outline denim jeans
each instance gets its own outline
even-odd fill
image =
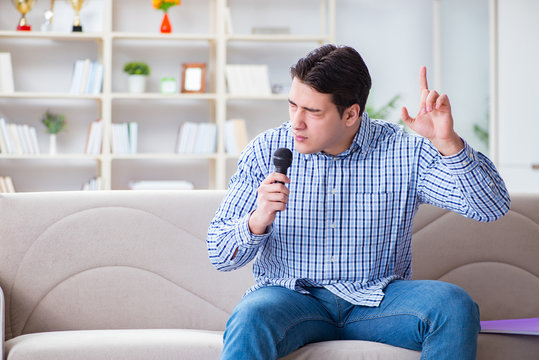
[[[457,286],[440,281],[420,280],[396,280],[385,288],[385,296],[379,307],[356,306],[340,298],[323,288],[307,288],[310,294],[303,294],[278,286],[261,288],[245,296],[236,307],[227,324],[224,336],[224,348],[221,356],[223,360],[259,359],[267,360],[280,358],[309,343],[332,340],[365,340],[379,342],[414,350],[422,350],[421,359],[475,359],[477,347],[477,337],[480,327],[478,306],[465,291]]]

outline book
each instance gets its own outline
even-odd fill
[[[5,176],[4,179],[5,186],[7,190],[8,193],[14,193],[16,192],[14,186],[13,182],[11,177],[7,176]]]
[[[138,124],[135,122],[130,122],[128,125],[128,134],[129,152],[133,154],[137,153],[138,141]]]
[[[0,52],[0,93],[14,93],[13,67],[12,66],[11,53],[5,52]]]
[[[85,149],[85,154],[94,154],[96,155],[101,153],[102,140],[103,132],[103,125],[101,120],[97,120],[90,123],[87,138]]]
[[[269,80],[269,71],[267,65],[226,65],[225,72],[228,89],[229,93],[233,95],[255,95],[266,96],[271,95],[271,88]]]
[[[37,133],[35,127],[29,127],[31,141],[33,145],[35,155],[36,154],[41,154],[39,144],[37,138]]]
[[[0,153],[6,155],[4,154],[9,154],[9,152],[6,144],[5,139],[3,132],[2,127],[0,127]],[[0,119],[0,120],[4,120],[2,119]]]
[[[17,154],[18,155],[23,154],[23,149],[21,141],[19,136],[18,129],[16,124],[11,123],[7,126],[8,128],[10,137],[13,142],[13,154]]]
[[[243,119],[230,119],[225,122],[225,149],[228,154],[238,155],[247,145],[249,140],[248,137],[245,120]]]
[[[3,176],[0,176],[0,193],[7,193],[7,185]]]
[[[0,131],[5,143],[7,151],[6,154],[13,154],[14,152],[13,144],[11,138],[6,121],[4,118],[0,118]]]

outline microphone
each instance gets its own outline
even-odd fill
[[[290,166],[292,162],[292,152],[287,148],[279,148],[274,152],[273,157],[273,162],[277,172],[286,175],[287,171]],[[283,184],[283,182],[275,181]]]

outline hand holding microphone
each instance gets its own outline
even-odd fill
[[[292,162],[292,153],[289,149],[283,148],[278,148],[273,155],[273,161],[276,171],[263,180],[258,190],[257,207],[250,217],[248,222],[250,231],[254,234],[265,234],[267,227],[271,225],[275,219],[277,212],[285,210],[288,199],[289,189],[285,186],[281,186],[290,181],[286,175],[288,169]]]

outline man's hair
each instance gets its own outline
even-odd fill
[[[352,105],[357,103],[360,107],[359,117],[363,113],[371,85],[371,79],[367,66],[358,52],[353,48],[346,46],[336,46],[332,44],[326,44],[312,51],[303,58],[299,59],[297,63],[291,67],[291,75],[320,93],[331,94],[333,102],[336,106],[341,118],[345,110]]]

